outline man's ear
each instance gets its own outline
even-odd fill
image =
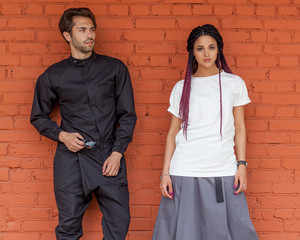
[[[67,42],[70,42],[71,41],[71,37],[70,33],[69,33],[65,31],[64,33],[63,31],[63,35]]]

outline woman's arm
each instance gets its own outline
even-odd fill
[[[174,152],[176,146],[175,143],[175,138],[180,129],[181,123],[181,119],[177,118],[176,116],[172,115],[169,131],[167,136],[166,143],[164,159],[161,178],[161,182],[160,186],[162,193],[162,195],[171,199],[173,199],[173,191],[171,179],[169,175],[169,169],[172,156]]]
[[[244,106],[238,106],[233,108],[234,121],[235,127],[235,137],[234,141],[235,141],[236,156],[238,161],[246,161],[246,131],[244,117]],[[239,189],[234,192],[236,194],[240,193],[240,192],[245,190],[247,186],[247,183],[246,166],[242,164],[238,167],[237,173],[236,171],[234,186],[236,187],[239,183]]]

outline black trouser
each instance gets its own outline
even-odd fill
[[[127,183],[126,165],[124,157],[122,158],[119,172],[117,176],[113,177],[107,177],[102,175],[102,166],[107,157],[111,154],[111,150],[112,144],[103,144],[92,149],[84,149],[77,153],[70,152],[62,143],[59,142],[54,160],[54,188],[56,201],[59,213],[59,224],[56,228],[56,236],[57,240],[78,240],[83,235],[82,228],[82,220],[84,213],[92,198],[92,192],[96,196],[98,203],[103,215],[102,221],[103,239],[108,240],[124,240],[128,230],[130,220],[129,205],[129,195]]]

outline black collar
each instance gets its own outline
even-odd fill
[[[69,60],[76,66],[81,66],[91,61],[95,58],[97,54],[93,51],[91,55],[88,58],[84,59],[79,59],[75,58],[71,55],[70,54]]]

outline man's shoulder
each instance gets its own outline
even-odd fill
[[[51,65],[46,69],[44,73],[49,74],[53,73],[57,73],[57,71],[62,70],[64,70],[68,64],[68,59],[64,59],[60,61]]]
[[[117,58],[106,55],[97,54],[96,61],[99,61],[99,63],[106,64],[112,64],[116,66],[125,67],[126,67],[126,66],[123,61]]]

